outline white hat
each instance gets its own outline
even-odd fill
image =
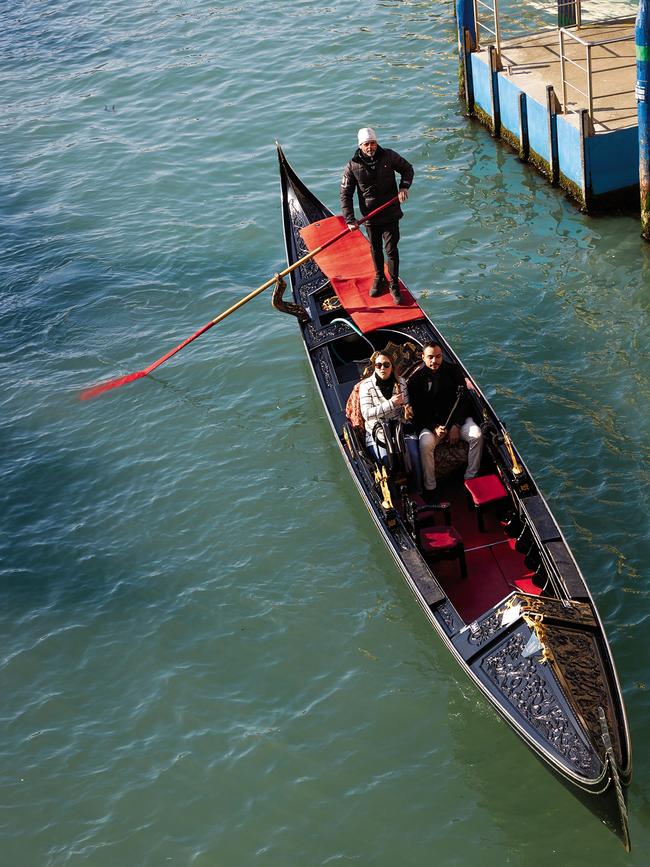
[[[361,128],[358,132],[358,145],[360,146],[365,143],[371,141],[377,141],[375,130],[371,128]]]

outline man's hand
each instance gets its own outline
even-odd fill
[[[355,220],[354,222],[350,223],[347,224],[348,229],[351,231],[357,230],[358,228],[358,224]]]
[[[408,190],[404,188],[398,191],[398,197],[400,204],[405,202],[408,198]]]
[[[434,432],[436,436],[440,439],[442,439],[446,436],[447,432],[447,430],[444,425],[439,425],[435,428]]]

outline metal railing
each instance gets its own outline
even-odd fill
[[[492,43],[496,49],[497,63],[501,64],[501,54],[511,48],[513,39],[523,40],[530,35],[557,30],[559,39],[561,105],[563,113],[578,113],[586,105],[593,125],[594,99],[594,76],[603,71],[594,62],[594,49],[621,42],[634,41],[634,29],[628,35],[589,39],[585,28],[634,23],[629,1],[625,0],[613,0],[625,17],[602,18],[612,11],[611,5],[597,0],[554,0],[473,0],[476,35],[476,50],[486,49]],[[505,64],[510,74],[519,64],[506,59]],[[545,65],[546,60],[521,64],[529,68]],[[575,44],[584,49],[584,56],[576,57]],[[569,90],[579,98],[573,100],[575,107],[570,107]],[[575,75],[571,81],[571,69],[580,71],[585,79]],[[569,47],[573,45],[574,49],[569,57]],[[584,80],[584,85],[575,82]],[[630,93],[635,92],[632,84]]]
[[[593,83],[592,50],[596,47],[628,41],[634,41],[635,37],[634,33],[619,37],[614,37],[598,40],[583,39],[576,33],[562,26],[559,30],[559,41],[561,76],[562,94],[562,109],[565,114],[568,110],[576,113],[576,109],[567,109],[567,88],[571,88],[586,99],[590,118],[593,122]],[[567,39],[585,47],[585,66],[568,57],[565,49],[565,41]],[[566,71],[566,64],[570,64],[585,73],[586,83],[586,91],[582,91],[579,87],[567,80]],[[631,19],[619,19],[615,21],[609,21],[601,23],[626,23]]]
[[[500,53],[500,28],[499,19],[498,0],[492,0],[492,5],[481,0],[473,0],[474,4],[474,13],[476,32],[476,49],[480,50],[481,39],[480,32],[481,28],[486,31],[492,38],[485,41],[495,45],[497,53]],[[487,10],[491,15],[491,22],[493,23],[494,29],[487,25],[479,14],[481,10]]]
[[[582,0],[558,0],[554,2],[531,0],[523,0],[523,5],[512,0],[503,0],[502,5],[505,11],[499,9],[499,0],[473,0],[474,16],[476,31],[476,50],[493,43],[498,53],[501,51],[502,20],[509,34],[508,39],[513,35],[522,36],[531,31],[564,26],[581,26],[582,16]]]

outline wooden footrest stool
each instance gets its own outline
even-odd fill
[[[478,527],[481,532],[484,532],[483,516],[482,514],[485,509],[500,501],[507,499],[508,494],[499,477],[495,473],[490,475],[478,476],[472,479],[465,480],[464,485],[466,489],[470,506],[476,510]]]

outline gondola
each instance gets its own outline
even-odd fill
[[[626,793],[631,777],[631,744],[620,685],[601,619],[577,563],[545,500],[503,424],[448,342],[402,284],[403,305],[394,305],[387,294],[371,300],[368,295],[372,274],[368,242],[361,231],[351,232],[313,259],[308,255],[346,227],[341,217],[334,216],[298,178],[278,145],[283,227],[288,266],[306,260],[291,272],[292,301],[285,301],[280,279],[274,293],[274,305],[297,318],[310,366],[335,440],[366,507],[412,593],[441,640],[483,696],[544,765],[618,835],[629,851]],[[421,496],[412,436],[405,429],[395,433],[389,461],[376,462],[350,412],[350,402],[373,351],[389,348],[398,358],[405,376],[419,363],[422,347],[432,339],[442,347],[445,359],[460,366],[473,414],[483,433],[484,446],[479,485],[469,489],[451,454],[451,468],[438,487],[438,502],[429,505]]]

